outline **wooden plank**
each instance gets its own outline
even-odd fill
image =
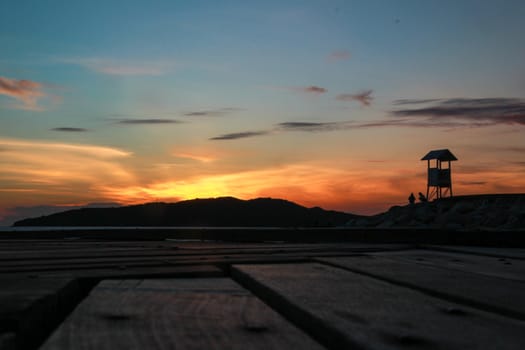
[[[112,248],[102,247],[91,247],[87,248],[71,246],[63,246],[61,247],[45,248],[35,249],[37,248],[29,249],[18,247],[4,248],[0,250],[0,260],[24,260],[43,259],[80,258],[94,256],[106,257],[111,256],[141,256],[164,255],[169,255],[177,253],[177,247],[160,249],[156,248],[128,248],[116,247]]]
[[[8,270],[11,268],[30,268],[36,264],[40,266],[67,266],[74,267],[72,266],[93,265],[126,265],[126,263],[146,263],[163,261],[173,256],[169,255],[159,255],[157,256],[147,256],[145,257],[141,256],[137,257],[133,256],[129,256],[117,257],[113,256],[97,257],[98,256],[91,257],[60,259],[48,259],[26,260],[4,261],[1,265],[0,270]]]
[[[145,267],[151,268],[171,265],[172,266],[214,264],[223,266],[235,263],[266,262],[303,261],[319,256],[346,256],[358,254],[339,251],[315,252],[287,252],[272,254],[262,253],[264,254],[243,254],[209,255],[175,256],[162,259],[144,259],[140,258],[136,259],[131,258],[125,259],[121,258],[117,259],[91,259],[71,260],[67,259],[62,261],[42,261],[36,265],[28,263],[24,263],[20,266],[0,266],[0,274],[4,273],[19,274],[23,273],[30,274],[41,274],[54,273],[60,271],[69,272],[98,269],[109,269],[109,270]]]
[[[151,267],[138,267],[119,269],[92,269],[72,271],[66,271],[42,274],[37,276],[41,278],[68,277],[94,279],[99,280],[111,278],[117,278],[121,279],[128,278],[173,278],[177,277],[192,278],[221,277],[226,274],[216,266],[208,265],[190,265],[188,266],[173,266]]]
[[[16,350],[16,333],[7,331],[8,332],[0,331],[0,349],[5,350]]]
[[[518,281],[507,280],[434,266],[427,266],[375,256],[362,256],[360,257],[325,258],[315,259],[321,262],[344,268],[348,270],[364,274],[396,284],[410,287],[424,292],[433,295],[505,315],[525,320],[525,284]]]
[[[238,349],[318,349],[322,347],[247,291],[228,278],[209,278],[205,279],[133,280],[106,280],[101,282],[54,333],[41,348],[41,350],[60,349]]]
[[[345,251],[347,250],[334,248],[326,249],[274,249],[272,248],[252,250],[244,250],[239,248],[234,250],[229,249],[219,250],[192,250],[188,251],[182,250],[148,250],[144,251],[140,250],[129,250],[101,251],[85,250],[79,251],[63,249],[58,251],[48,252],[36,252],[29,254],[21,254],[18,252],[12,252],[8,255],[0,258],[2,261],[2,267],[13,266],[21,266],[37,262],[56,263],[80,263],[89,261],[95,259],[109,261],[114,260],[137,259],[182,257],[236,255],[267,254],[269,255],[291,253],[312,252],[321,253],[327,251]]]
[[[422,245],[423,248],[432,249],[442,251],[454,252],[487,256],[507,258],[520,259],[525,260],[525,249],[521,248],[504,248],[486,247],[464,246],[449,246],[427,245]]]
[[[409,244],[390,244],[368,243],[347,243],[343,242],[337,243],[272,243],[268,242],[264,243],[236,243],[236,244],[224,242],[178,242],[178,247],[182,250],[203,250],[208,251],[230,249],[239,249],[243,251],[254,250],[269,250],[271,251],[284,250],[288,251],[293,250],[307,251],[316,250],[326,250],[341,249],[353,251],[368,251],[391,250],[401,250],[410,249],[416,246]]]
[[[123,262],[99,261],[95,260],[89,263],[80,264],[70,263],[66,261],[59,263],[31,265],[28,265],[20,267],[5,267],[7,268],[0,267],[0,273],[24,274],[41,273],[49,271],[68,271],[92,269],[102,268],[113,269],[122,269],[136,267],[150,267],[165,266],[170,264],[160,260],[158,261],[153,260],[145,261],[140,261],[136,262],[131,260]]]
[[[0,278],[0,335],[0,345],[17,349],[33,348],[39,344],[65,316],[83,296],[83,291],[77,281],[67,278],[50,278],[46,279],[17,277],[19,278]]]
[[[328,265],[310,263],[305,264],[247,265],[236,265],[232,267],[232,276],[288,318],[308,331],[327,346],[334,349],[352,348],[361,349],[404,349],[408,348],[443,349],[525,349],[525,323],[520,321],[474,309],[429,296],[416,291]]]
[[[410,246],[403,245],[343,244],[338,245],[330,244],[324,244],[296,245],[292,244],[284,245],[248,245],[245,247],[241,244],[225,246],[216,244],[215,245],[208,243],[203,247],[199,248],[196,244],[157,248],[149,247],[142,247],[130,248],[116,247],[112,248],[104,247],[79,247],[71,245],[67,245],[50,249],[35,249],[27,250],[28,244],[15,247],[4,248],[5,250],[0,249],[0,260],[8,262],[13,261],[29,262],[31,260],[49,259],[50,260],[73,259],[94,258],[142,257],[161,256],[186,256],[197,255],[250,254],[256,253],[263,254],[278,254],[288,252],[325,252],[332,251],[365,252],[396,250],[406,249]]]
[[[392,252],[383,252],[373,253],[374,256],[381,256],[397,260],[418,264],[427,265],[485,275],[493,277],[521,281],[525,281],[525,261],[517,259],[478,255],[446,252],[430,250],[410,250],[412,251]]]

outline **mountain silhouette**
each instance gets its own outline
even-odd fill
[[[328,211],[318,207],[307,208],[286,200],[267,198],[261,198],[249,200],[242,200],[231,197],[219,197],[221,198],[187,200],[174,203],[151,203],[111,208],[82,208],[40,217],[26,219],[15,222],[13,226],[173,226],[244,227],[330,227],[343,225],[358,215],[334,211]]]

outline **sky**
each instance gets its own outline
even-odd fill
[[[171,202],[187,199],[232,196],[244,199],[267,197],[287,199],[309,207],[315,206],[361,214],[375,214],[406,203],[409,193],[426,192],[426,162],[419,161],[429,150],[449,148],[459,160],[451,165],[454,195],[525,192],[525,3],[521,0],[489,1],[480,0],[260,1],[55,1],[3,0],[0,13],[0,221],[16,214],[30,215],[32,208],[64,208],[97,203],[131,204],[158,201]]]

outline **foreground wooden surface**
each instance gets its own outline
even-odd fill
[[[525,349],[525,249],[410,244],[328,243],[307,244],[194,242],[171,240],[114,240],[76,237],[10,238],[0,240],[0,349],[321,349]]]

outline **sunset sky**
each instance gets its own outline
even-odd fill
[[[419,160],[431,149],[449,148],[460,160],[453,164],[454,193],[460,194],[525,192],[525,4],[524,0],[486,1],[481,0],[287,1],[47,1],[3,0],[0,9],[0,220],[36,206],[72,206],[106,202],[125,204],[225,196],[247,199],[259,197],[284,198],[309,207],[314,206],[364,214],[377,213],[406,202],[410,192],[426,192],[426,163]]]

